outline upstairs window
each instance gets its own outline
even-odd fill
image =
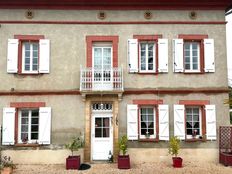
[[[25,73],[37,73],[38,71],[38,66],[39,50],[39,43],[37,42],[23,42],[22,61],[22,72]]]
[[[8,39],[8,43],[7,64],[7,73],[30,74],[49,73],[50,69],[50,42],[48,39],[44,39],[44,35],[15,35],[14,39]]]
[[[155,63],[156,59],[155,52],[156,44],[151,42],[149,43],[148,41],[147,43],[143,42],[141,43],[140,44],[139,50],[140,56],[140,72],[155,72]]]
[[[174,72],[195,73],[206,73],[215,72],[214,43],[214,39],[208,39],[208,35],[179,35],[179,38],[173,40],[173,67],[174,65],[173,70]]]
[[[200,43],[198,42],[185,42],[184,45],[184,68],[186,72],[188,71],[195,72],[193,71],[197,72],[200,72]]]
[[[134,35],[134,39],[129,39],[128,42],[128,62],[129,72],[132,73],[167,73],[168,71],[168,39],[161,39],[162,36],[158,35]]]

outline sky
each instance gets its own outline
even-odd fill
[[[232,14],[231,14],[227,16],[226,17],[227,24],[226,25],[227,43],[227,58],[228,74],[228,82],[231,87],[232,85]]]

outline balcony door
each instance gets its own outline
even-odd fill
[[[113,82],[112,63],[112,47],[110,46],[94,46],[93,49],[93,89],[96,90],[112,90],[113,88]]]

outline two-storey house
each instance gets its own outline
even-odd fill
[[[84,161],[107,160],[110,150],[117,158],[118,150],[118,138],[126,134],[129,140],[128,150],[132,162],[168,160],[167,149],[170,136],[178,136],[181,140],[181,156],[187,160],[217,161],[218,157],[218,126],[229,124],[228,107],[222,103],[228,96],[226,50],[225,10],[230,4],[231,0],[204,0],[200,1],[166,0],[155,0],[151,1],[139,0],[126,1],[100,0],[58,0],[54,1],[2,0],[0,4],[0,80],[0,107],[3,111],[0,115],[0,121],[2,128],[1,140],[3,153],[11,156],[16,163],[64,163],[68,152],[63,146],[74,136],[82,136],[85,142],[84,148],[80,152]]]

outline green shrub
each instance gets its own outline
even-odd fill
[[[122,154],[125,155],[127,151],[127,144],[128,140],[126,135],[123,135],[119,140],[119,148],[121,152],[122,150]]]
[[[67,144],[65,144],[65,148],[69,149],[71,152],[73,157],[73,152],[76,151],[80,150],[78,149],[84,146],[82,145],[84,144],[82,139],[78,137],[77,138],[73,138],[71,142]]]
[[[180,148],[180,141],[176,135],[175,137],[171,137],[169,143],[169,149],[168,150],[169,154],[174,155],[176,157],[178,155]]]

